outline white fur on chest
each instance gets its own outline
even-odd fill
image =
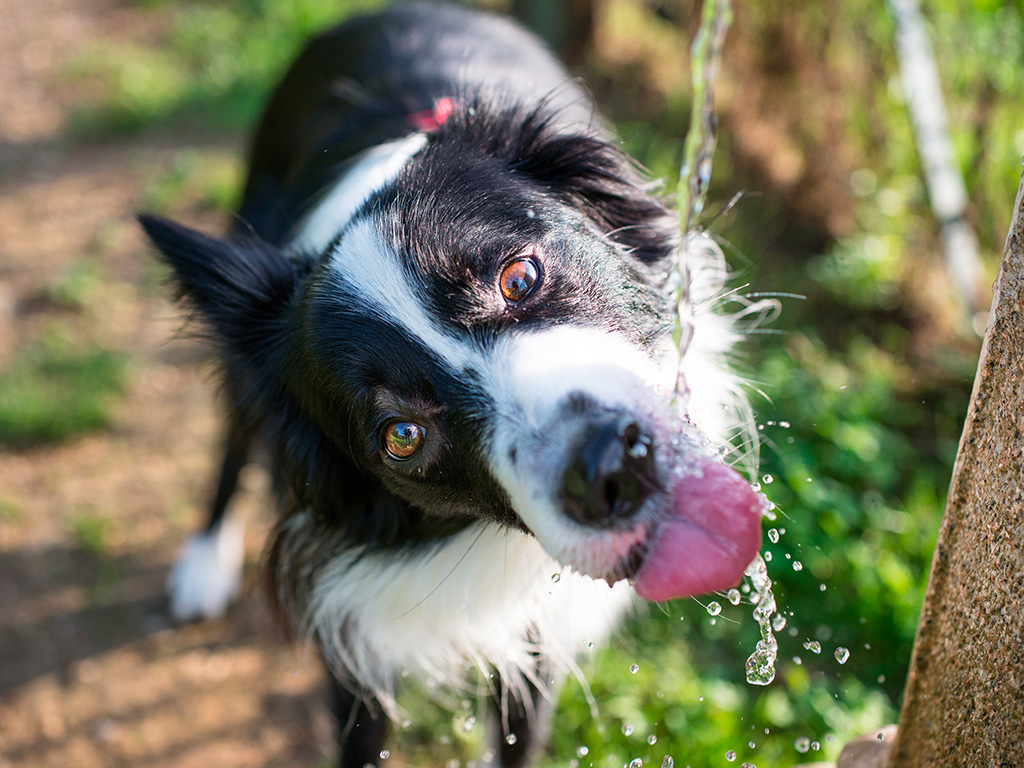
[[[456,687],[470,665],[485,670],[492,666],[513,690],[528,679],[544,688],[535,671],[538,658],[557,674],[576,671],[575,658],[606,638],[631,603],[634,593],[624,581],[612,587],[559,566],[531,536],[490,523],[480,523],[435,546],[408,554],[363,554],[355,550],[338,556],[319,573],[308,617],[309,629],[316,632],[329,659],[375,693],[389,711],[394,712],[394,677],[404,671]]]

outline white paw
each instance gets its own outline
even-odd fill
[[[187,540],[167,579],[171,615],[178,621],[189,621],[201,618],[210,619],[222,616],[230,603],[240,593],[244,560],[244,524],[239,520],[225,516],[218,528],[196,534]]]

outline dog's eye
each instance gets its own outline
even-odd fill
[[[533,289],[540,276],[540,269],[536,260],[531,257],[521,257],[505,266],[501,273],[499,282],[501,291],[505,299],[512,304],[523,300]]]
[[[395,421],[390,423],[385,427],[383,437],[384,447],[389,456],[397,460],[406,460],[411,458],[419,451],[423,444],[425,436],[425,429],[419,425],[411,422]]]

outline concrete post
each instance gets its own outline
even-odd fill
[[[891,747],[889,765],[893,768],[949,766],[999,766],[1024,768],[1024,183],[1022,179],[993,297],[991,314],[937,544],[910,666],[897,735]]]

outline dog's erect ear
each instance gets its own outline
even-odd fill
[[[303,271],[300,263],[283,254],[278,248],[255,237],[220,239],[207,236],[159,216],[143,214],[138,217],[140,224],[175,272],[181,295],[191,301],[221,343],[238,352],[257,354],[265,349],[269,336],[279,329]]]
[[[645,181],[633,163],[618,147],[599,137],[558,133],[542,118],[534,116],[527,120],[519,138],[514,167],[542,181],[552,191],[564,196],[582,209],[609,238],[622,244],[642,263],[655,264],[669,257],[678,245],[677,219],[650,190],[650,183]]]

